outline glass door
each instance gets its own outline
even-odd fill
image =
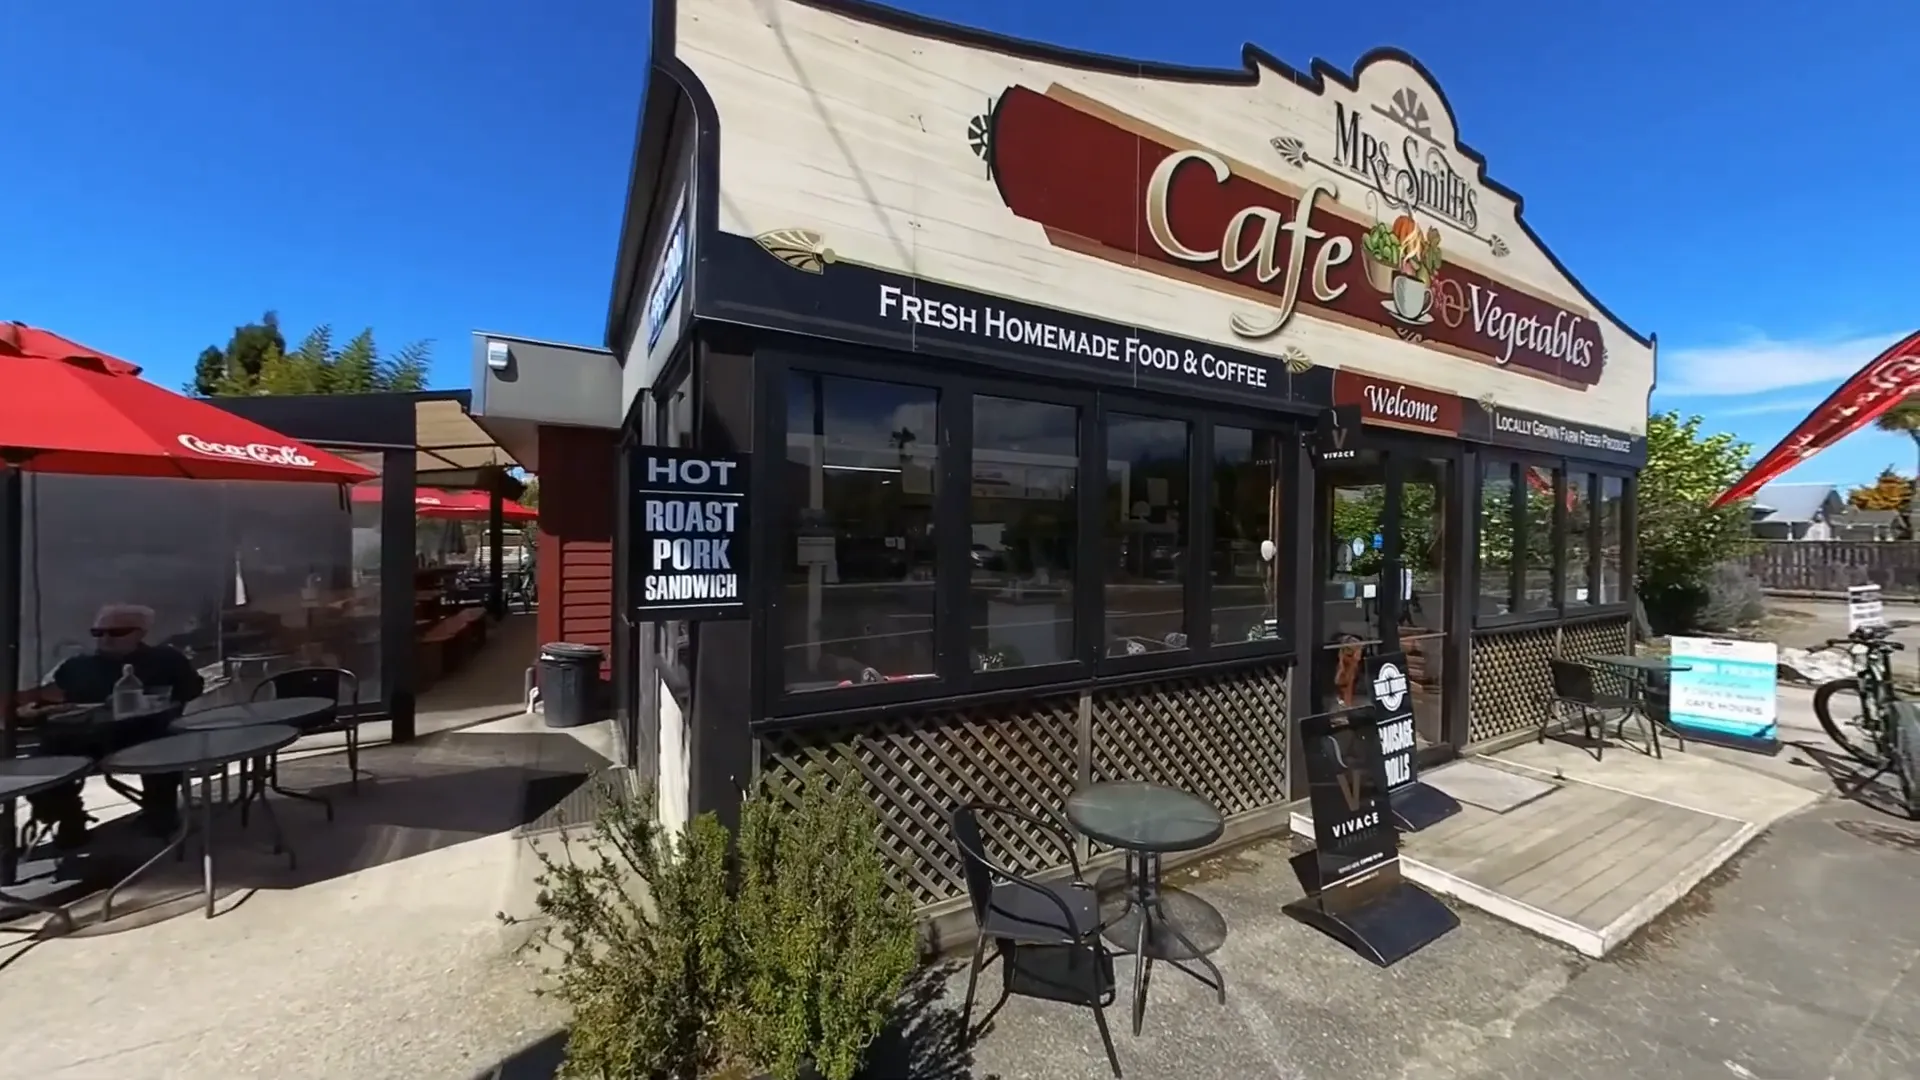
[[[1445,722],[1447,594],[1445,513],[1452,488],[1453,463],[1447,458],[1420,452],[1417,446],[1393,444],[1360,451],[1355,457],[1317,466],[1316,563],[1320,580],[1312,675],[1316,712],[1338,711],[1369,703],[1372,694],[1364,676],[1367,658],[1377,651],[1403,651],[1407,656],[1419,747],[1423,751],[1448,752]]]

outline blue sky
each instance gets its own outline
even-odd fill
[[[272,307],[295,334],[320,321],[347,332],[371,324],[386,343],[436,339],[435,385],[467,383],[467,331],[478,328],[599,344],[646,56],[646,4],[590,0],[565,3],[335,0],[285,5],[196,0],[160,5],[17,4],[7,17],[8,88],[0,103],[10,151],[0,177],[0,316],[48,326],[143,364],[159,382],[183,382],[198,350]],[[1660,407],[1700,413],[1765,450],[1847,373],[1920,321],[1902,252],[1920,228],[1920,143],[1898,137],[1920,7],[1906,0],[1825,0],[1784,10],[1722,0],[1548,4],[1532,0],[1454,0],[1446,4],[1142,3],[1137,0],[908,0],[920,12],[1089,49],[1190,64],[1232,64],[1249,38],[1299,67],[1318,55],[1347,68],[1368,47],[1392,43],[1420,56],[1452,99],[1464,139],[1488,157],[1490,175],[1526,196],[1530,224],[1579,277],[1629,323],[1662,338]],[[1911,471],[1915,452],[1905,438],[1863,432],[1792,473],[1791,480],[1862,481],[1889,461]]]

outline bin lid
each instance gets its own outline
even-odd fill
[[[600,648],[578,644],[560,642],[543,645],[541,650],[543,658],[562,660],[590,660],[598,662],[604,660],[605,654]]]

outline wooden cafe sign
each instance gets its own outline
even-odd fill
[[[1449,257],[1440,228],[1418,221],[1425,208],[1418,179],[1391,218],[1375,222],[1335,201],[1341,181],[1331,172],[1290,182],[1235,163],[1057,86],[1045,93],[1015,85],[1000,95],[993,114],[991,164],[1000,191],[1012,212],[1043,227],[1055,245],[1199,284],[1257,303],[1228,323],[1235,336],[1260,340],[1280,332],[1301,308],[1330,319],[1584,388],[1599,381],[1606,356],[1599,328],[1591,315],[1540,297]],[[1457,194],[1448,202],[1466,217],[1475,213]]]
[[[1450,107],[1419,63],[1392,49],[1368,54],[1350,75],[1322,63],[1300,72],[1249,46],[1242,67],[1205,71],[1099,58],[1000,38],[849,0],[671,0],[674,78],[705,91],[723,136],[704,151],[702,244],[702,316],[952,356],[1028,371],[1260,404],[1326,405],[1337,371],[1405,387],[1368,413],[1368,421],[1465,434],[1487,427],[1477,415],[1456,421],[1419,405],[1432,387],[1492,409],[1643,433],[1653,374],[1652,341],[1623,325],[1558,264],[1520,218],[1518,197],[1489,179],[1480,158],[1460,143]]]

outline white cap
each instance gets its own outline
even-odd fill
[[[93,622],[93,629],[99,630],[112,629],[135,629],[150,632],[156,613],[149,607],[131,604],[108,604],[99,609]]]

